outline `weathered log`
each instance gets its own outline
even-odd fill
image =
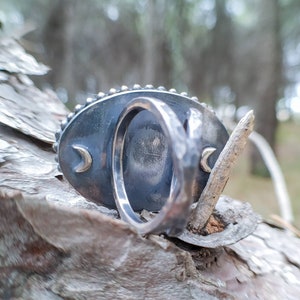
[[[25,72],[17,69],[11,70],[1,63],[1,57],[6,57],[2,50],[0,58],[0,98],[0,191],[0,299],[248,299],[298,299],[300,291],[300,240],[277,228],[261,222],[253,234],[231,246],[208,248],[193,246],[178,240],[154,235],[144,238],[139,236],[125,223],[117,219],[117,213],[87,201],[73,190],[56,169],[55,155],[50,148],[58,122],[67,112],[53,92],[45,92],[36,88],[28,78]],[[234,205],[241,205],[230,198],[225,198]],[[6,49],[9,55],[7,60],[13,55]]]

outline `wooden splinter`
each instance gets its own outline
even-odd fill
[[[199,232],[207,223],[211,215],[220,196],[224,189],[229,177],[230,173],[238,158],[244,149],[246,145],[248,137],[253,130],[255,118],[252,109],[243,117],[233,131],[229,139],[216,162],[208,180],[207,184],[202,193],[196,206],[191,215],[189,225],[189,229],[194,232]]]

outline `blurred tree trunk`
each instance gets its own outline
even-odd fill
[[[257,50],[257,60],[256,64],[257,68],[256,73],[256,89],[254,89],[255,94],[253,95],[256,120],[256,131],[263,135],[274,150],[275,142],[275,137],[277,125],[276,110],[276,105],[279,95],[279,90],[281,81],[282,67],[281,60],[282,62],[280,35],[279,5],[278,0],[264,0],[262,1],[258,1],[258,21],[257,40],[256,44]],[[257,150],[253,146],[251,153],[251,172],[256,175],[268,176],[268,172]]]
[[[68,98],[74,102],[76,91],[74,83],[74,70],[75,72],[74,63],[74,40],[76,39],[74,29],[74,20],[76,13],[75,12],[77,1],[69,0],[62,1],[59,1],[54,4],[44,31],[44,41],[49,60],[48,63],[52,66],[55,71],[50,73],[49,81],[53,84],[54,88],[65,88],[68,94]]]
[[[173,2],[172,6],[170,8],[170,21],[169,34],[171,51],[172,71],[171,75],[172,81],[173,86],[179,89],[185,89],[184,82],[185,82],[186,64],[185,59],[183,55],[183,44],[185,32],[187,28],[188,13],[187,4],[183,1],[178,0]]]
[[[225,102],[224,96],[221,90],[223,88],[232,88],[232,68],[233,38],[232,21],[230,16],[226,9],[226,1],[215,1],[215,9],[216,22],[214,27],[211,32],[212,36],[212,41],[211,46],[209,50],[210,55],[211,75],[210,89],[214,106],[216,107],[221,104]]]
[[[144,40],[144,50],[145,48],[144,57],[144,62],[145,66],[144,73],[144,80],[147,84],[151,84],[155,81],[156,67],[157,40],[157,36],[156,32],[157,32],[155,24],[156,24],[155,15],[155,7],[157,4],[155,0],[147,2],[147,10],[145,31]]]

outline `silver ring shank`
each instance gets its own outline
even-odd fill
[[[115,130],[114,135],[112,151],[112,175],[114,196],[118,210],[122,219],[134,227],[139,234],[143,235],[151,233],[158,233],[165,232],[170,235],[176,235],[180,234],[186,224],[191,200],[185,184],[185,162],[184,158],[188,150],[187,136],[182,125],[171,108],[163,102],[157,99],[145,97],[141,97],[133,100],[128,104],[119,117]],[[173,178],[168,199],[158,214],[150,222],[143,222],[133,210],[128,199],[124,183],[123,170],[123,154],[125,137],[129,125],[133,118],[142,110],[146,110],[152,113],[157,119],[168,141],[171,152],[173,163]],[[188,167],[190,172],[190,165]]]

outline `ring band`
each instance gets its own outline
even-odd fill
[[[158,99],[147,97],[138,97],[129,102],[120,115],[115,128],[112,151],[112,181],[114,196],[118,210],[122,219],[134,227],[139,234],[144,235],[151,233],[159,233],[164,232],[171,236],[175,236],[180,234],[186,224],[192,199],[190,192],[196,168],[195,160],[199,159],[195,156],[196,151],[191,151],[191,142],[193,145],[193,139],[188,139],[183,126],[172,109],[166,104]],[[149,111],[156,117],[167,139],[169,148],[171,149],[171,155],[173,162],[173,178],[171,183],[169,196],[161,210],[158,213],[151,221],[147,222],[142,221],[137,215],[132,208],[126,192],[123,174],[123,158],[124,144],[127,130],[129,125],[135,116],[143,110]],[[200,125],[200,120],[196,125]]]

